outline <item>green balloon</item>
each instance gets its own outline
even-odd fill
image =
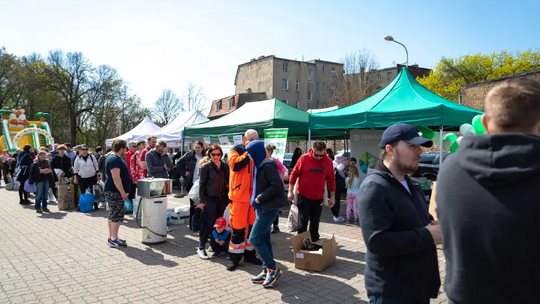
[[[417,130],[421,132],[422,132],[422,137],[429,139],[433,139],[434,133],[432,130],[426,127],[417,127]]]
[[[454,153],[458,150],[459,146],[459,143],[458,142],[454,142],[451,146],[449,150],[450,150],[450,153]]]
[[[486,131],[482,123],[481,119],[482,115],[478,115],[473,118],[472,123],[473,126],[476,134],[478,135],[485,134]]]
[[[457,135],[453,133],[450,133],[446,135],[445,138],[445,139],[449,139],[453,144],[457,139]]]
[[[434,143],[434,144],[439,145],[440,145],[440,137],[438,132],[434,132],[433,134],[434,134],[432,139]]]

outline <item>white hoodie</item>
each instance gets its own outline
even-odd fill
[[[88,157],[86,161],[80,156],[76,157],[74,161],[74,173],[78,175],[82,178],[89,178],[95,176],[98,171],[99,171],[98,167],[98,163],[94,156],[88,153]]]

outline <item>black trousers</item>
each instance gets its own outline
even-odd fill
[[[131,185],[130,192],[128,196],[128,199],[132,201],[132,203],[136,195],[136,192],[137,184],[135,183]]]
[[[298,230],[298,234],[308,231],[308,222],[312,242],[317,242],[320,238],[319,231],[319,227],[320,219],[322,211],[323,203],[323,199],[316,200],[312,200],[308,199],[300,194],[298,194],[297,205],[299,213]]]
[[[91,192],[93,191],[93,186],[97,184],[97,175],[92,176],[94,177],[84,178],[79,178],[79,184],[80,192],[81,194],[86,193],[86,191],[89,187]]]
[[[331,208],[333,216],[338,217],[340,213],[340,203],[342,195],[344,191],[344,189],[338,188],[336,188],[335,197],[335,205]]]
[[[18,181],[20,182],[19,193],[20,201],[28,200],[28,196],[29,194],[24,189],[24,185],[26,181],[29,178],[20,177],[22,178]]]

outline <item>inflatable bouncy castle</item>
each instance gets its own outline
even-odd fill
[[[50,127],[46,119],[51,117],[51,114],[39,112],[35,115],[39,117],[39,121],[27,121],[24,109],[14,110],[0,110],[0,114],[2,117],[2,131],[3,135],[0,138],[0,151],[7,148],[12,154],[18,148],[22,148],[27,144],[31,145],[34,149],[38,149],[43,146],[52,145],[54,146],[54,139],[53,139]]]

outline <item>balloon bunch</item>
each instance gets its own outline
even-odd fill
[[[449,149],[450,153],[454,153],[458,150],[460,142],[464,136],[473,135],[479,135],[486,134],[486,131],[482,123],[481,119],[481,115],[478,115],[473,118],[472,124],[465,124],[461,125],[459,129],[461,136],[458,137],[456,134],[452,133],[447,134],[443,139],[442,144],[439,133],[432,130],[426,127],[417,127],[417,129],[421,134],[422,137],[432,140],[437,145],[442,146],[443,149]]]

